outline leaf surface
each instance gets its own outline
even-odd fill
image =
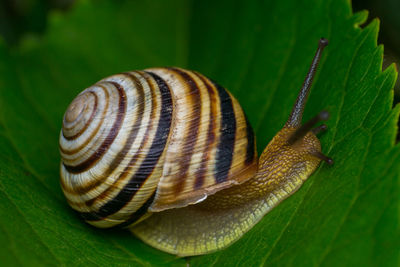
[[[149,266],[169,265],[186,266],[186,260],[152,249],[123,230],[100,231],[87,225],[68,207],[59,186],[58,136],[64,111],[75,95],[101,78],[118,72],[156,66],[177,66],[197,70],[224,85],[238,98],[255,130],[259,153],[284,124],[310,64],[319,38],[323,36],[329,39],[305,112],[305,121],[325,108],[332,116],[327,123],[329,130],[321,136],[323,152],[336,160],[333,166],[321,165],[298,192],[277,207],[239,241],[223,251],[189,259],[191,266],[294,266],[381,265],[394,266],[399,263],[399,197],[400,151],[395,139],[399,107],[392,108],[393,88],[397,73],[393,65],[382,72],[383,47],[376,44],[380,21],[374,20],[362,30],[359,26],[367,20],[367,12],[352,14],[348,1],[286,1],[167,1],[95,1],[79,1],[68,14],[53,13],[50,17],[49,29],[43,39],[27,38],[19,48],[11,49],[0,43],[0,189],[0,243],[4,249],[0,253],[0,258],[10,265],[116,265]]]

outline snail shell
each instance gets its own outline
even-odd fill
[[[275,136],[257,159],[253,132],[240,105],[228,91],[197,72],[176,68],[156,68],[119,74],[104,79],[80,93],[66,110],[60,135],[61,169],[61,185],[68,202],[88,223],[100,228],[119,227],[129,227],[134,234],[147,243],[161,250],[181,256],[197,255],[211,252],[228,246],[249,230],[270,210],[296,191],[318,166],[322,159],[331,165],[334,161],[321,153],[320,143],[315,134],[326,128],[325,124],[313,129],[316,123],[328,119],[328,113],[323,111],[302,126],[302,115],[316,69],[323,49],[327,44],[327,40],[321,39],[311,67],[285,126]]]
[[[127,226],[134,223],[149,211],[160,211],[172,208],[183,207],[204,200],[208,195],[234,184],[239,184],[253,176],[257,168],[257,161],[253,131],[236,99],[223,88],[202,75],[194,72],[176,68],[155,68],[146,70],[119,74],[104,79],[83,91],[71,104],[64,117],[62,130],[60,136],[60,149],[62,158],[61,171],[61,186],[71,207],[78,211],[87,222],[97,227]]]

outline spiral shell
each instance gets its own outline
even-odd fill
[[[148,211],[156,212],[172,208],[182,207],[204,200],[207,196],[232,185],[244,182],[253,176],[257,168],[257,160],[253,132],[239,104],[231,94],[199,73],[176,68],[156,68],[143,71],[136,71],[119,74],[106,78],[85,90],[72,102],[64,116],[63,125],[60,135],[61,169],[61,183],[63,191],[70,205],[83,216],[87,222],[98,227],[128,226],[143,218]]]

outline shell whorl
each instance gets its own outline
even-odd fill
[[[69,106],[64,116],[63,127],[60,134],[61,170],[61,185],[70,205],[81,214],[87,222],[98,227],[128,226],[141,218],[148,210],[157,211],[175,207],[182,207],[205,199],[208,195],[234,184],[240,183],[255,175],[257,160],[253,133],[242,110],[236,100],[224,89],[198,73],[174,68],[158,68],[114,75],[104,79],[83,91]]]

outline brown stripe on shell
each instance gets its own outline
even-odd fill
[[[101,121],[97,126],[92,132],[88,138],[81,144],[77,147],[73,149],[69,150],[64,149],[60,144],[59,146],[60,150],[63,154],[68,155],[72,155],[80,151],[84,148],[87,147],[88,144],[98,132],[101,127],[101,123],[102,125]],[[102,88],[105,94],[105,98],[104,103],[105,101],[105,106],[103,110],[102,117],[103,118],[105,118],[105,115],[107,111],[109,104],[109,95],[108,91],[104,86],[100,84],[97,84],[95,85],[101,88]]]
[[[148,209],[153,202],[156,194],[156,192],[154,192],[145,202],[140,208],[129,216],[129,219],[118,225],[116,226],[122,228],[127,227],[138,221],[141,217],[147,213]]]
[[[81,122],[78,120],[87,113],[87,109],[91,107],[87,105],[87,101],[86,101],[88,97],[87,94],[89,94],[94,95],[95,99],[97,96],[91,91],[85,90],[77,96],[70,104],[67,109],[64,115],[62,123],[62,131],[69,130],[70,130],[76,127],[77,122]],[[76,101],[78,99],[79,99],[78,103],[81,103],[77,105],[79,106],[83,105],[82,104],[81,97],[85,97],[85,101],[83,101],[84,107],[79,109],[80,110],[78,115],[76,114],[76,110],[77,106],[73,105]],[[71,118],[71,114],[73,114],[73,119]]]
[[[85,204],[86,206],[90,207],[97,201],[101,201],[105,199],[110,195],[113,190],[117,190],[122,187],[121,184],[130,173],[132,168],[139,158],[139,157],[148,141],[150,133],[154,126],[154,123],[150,123],[146,130],[141,143],[139,147],[135,153],[132,157],[130,161],[123,171],[115,181],[104,191],[100,195],[95,198],[86,201]],[[156,111],[158,107],[157,103],[157,99],[156,95],[154,91],[158,89],[150,82],[148,77],[145,77],[148,75],[142,75],[143,78],[145,78],[151,90],[151,96],[152,104],[150,116],[150,122],[152,122],[156,115]],[[141,189],[138,188],[134,190]]]
[[[85,194],[94,188],[98,186],[103,183],[116,168],[120,165],[121,161],[125,158],[129,151],[133,143],[137,136],[143,116],[139,115],[137,119],[132,127],[130,127],[130,133],[128,134],[128,138],[123,147],[115,156],[112,162],[108,166],[101,178],[102,179],[94,180],[87,184],[80,186],[74,187],[74,193],[79,194]],[[135,84],[137,89],[138,95],[137,104],[138,102],[138,109],[137,113],[143,114],[144,110],[145,99],[143,86],[137,78],[133,75],[129,73],[122,73]],[[129,170],[126,168],[123,173],[127,173]]]
[[[87,170],[99,160],[106,152],[113,142],[119,131],[126,113],[126,96],[124,90],[118,83],[114,82],[106,82],[113,85],[118,90],[119,96],[119,101],[117,117],[113,125],[110,129],[110,132],[101,145],[87,160],[75,166],[67,165],[63,163],[65,167],[69,172],[74,173],[79,173]]]
[[[88,138],[76,148],[71,150],[64,150],[62,146],[59,144],[60,151],[64,154],[67,155],[72,155],[87,147],[90,142],[98,132],[101,127],[102,122],[99,122],[97,126],[92,132]],[[105,118],[109,104],[109,95],[108,91],[104,86],[100,84],[95,85],[101,88],[102,88],[104,93],[105,93],[105,101],[104,99],[105,105],[102,115],[101,114],[102,118]],[[72,188],[68,186],[64,183],[64,179],[60,179],[60,183],[63,190],[64,191],[68,193],[73,194],[75,193],[74,188]],[[63,166],[65,166],[64,163]]]
[[[221,122],[218,147],[215,163],[216,170],[215,179],[216,183],[221,183],[227,181],[233,158],[233,154],[235,146],[235,140],[237,127],[236,116],[234,110],[232,99],[229,93],[221,86],[216,83],[214,83],[219,95],[220,105],[220,110]]]
[[[94,96],[94,106],[91,114],[89,118],[85,124],[79,132],[74,135],[70,136],[66,136],[64,132],[64,129],[70,129],[74,127],[71,127],[71,128],[63,126],[62,134],[65,139],[70,141],[71,140],[75,139],[81,135],[87,128],[91,123],[97,112],[98,100],[98,99],[97,95],[93,92],[89,91],[88,93]]]
[[[246,115],[245,113],[244,115],[246,123],[247,144],[246,151],[246,155],[245,164],[248,165],[252,164],[256,154],[255,153],[255,139],[253,130],[251,124],[250,124]]]
[[[173,71],[180,76],[184,84],[187,84],[191,89],[190,94],[187,101],[192,104],[188,104],[190,105],[194,111],[195,109],[199,112],[194,112],[194,115],[190,122],[189,130],[186,135],[184,142],[186,151],[189,151],[189,153],[182,153],[184,156],[181,160],[180,168],[179,172],[178,177],[185,177],[189,169],[191,160],[193,153],[190,153],[194,149],[198,136],[198,132],[200,124],[201,112],[201,105],[200,90],[198,86],[191,76],[184,71],[176,68],[168,68]],[[180,182],[175,184],[174,193],[176,196],[183,190],[186,180],[187,179],[181,179]]]
[[[216,126],[214,118],[217,114],[217,109],[216,104],[218,101],[216,95],[215,89],[210,85],[206,78],[197,72],[193,72],[203,83],[207,89],[210,101],[210,105],[209,124],[207,132],[207,139],[205,148],[203,152],[202,161],[201,165],[199,169],[196,174],[194,185],[194,190],[197,190],[203,186],[205,179],[206,172],[210,162],[210,149],[211,145],[215,142],[216,136],[215,130]]]
[[[172,118],[172,112],[173,106],[171,92],[169,87],[166,82],[157,75],[151,72],[147,72],[154,78],[161,92],[161,102],[160,117],[157,126],[156,134],[146,157],[135,174],[133,174],[129,182],[119,191],[120,192],[104,205],[97,211],[80,214],[88,221],[97,221],[107,217],[119,211],[131,201],[140,188],[151,175],[165,149],[169,135]]]

